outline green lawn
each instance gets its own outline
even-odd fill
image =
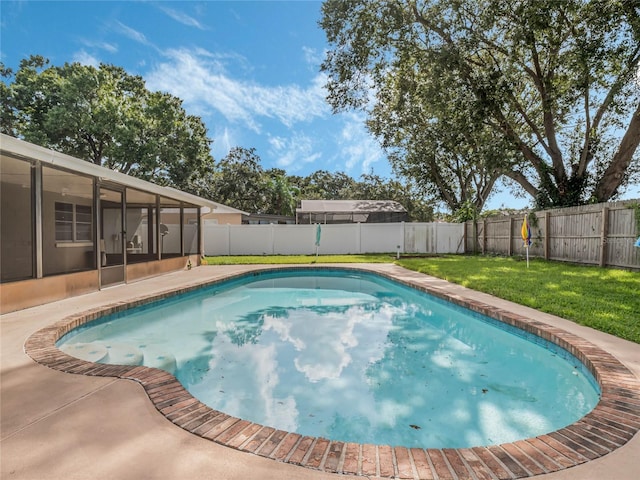
[[[403,259],[398,263],[406,268],[442,278],[455,283],[571,320],[584,325],[640,344],[640,273],[608,268],[603,268],[532,259],[527,270],[525,261],[515,258],[476,256],[447,256],[427,259]]]
[[[581,324],[640,344],[640,273],[607,268],[603,268],[532,259],[527,270],[525,261],[515,258],[452,255],[439,257],[403,258],[395,262],[406,268],[445,279],[452,282],[574,321]],[[207,257],[207,264],[309,264],[316,263],[315,256],[241,256],[237,257]],[[317,263],[382,263],[396,261],[392,254],[354,255],[318,256]]]

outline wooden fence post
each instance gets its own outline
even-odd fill
[[[486,226],[487,220],[485,219],[487,218],[483,219],[483,228],[482,247],[482,253],[485,254],[486,254],[487,242],[487,231]]]
[[[468,238],[467,231],[467,226],[468,222],[466,221],[464,222],[463,237],[463,252],[461,253],[466,254],[467,252],[467,242]]]
[[[544,256],[545,260],[549,260],[550,256],[550,235],[549,231],[550,225],[550,211],[547,210],[545,213],[544,222],[544,235],[543,239],[544,245],[543,244],[544,252]]]
[[[508,255],[509,257],[513,256],[513,219],[510,215],[509,218],[509,226]]]
[[[473,221],[473,253],[477,255],[478,245],[478,230],[477,221],[475,218]]]
[[[602,209],[602,219],[601,238],[600,247],[601,245],[600,260],[600,267],[606,266],[607,260],[607,246],[608,240],[609,218],[609,208],[605,205]]]

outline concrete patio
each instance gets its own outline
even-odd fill
[[[192,434],[173,424],[157,411],[141,385],[127,380],[62,373],[37,364],[24,353],[24,343],[34,332],[72,314],[179,286],[190,285],[256,268],[252,266],[209,266],[170,274],[4,315],[1,319],[1,401],[0,475],[2,479],[304,479],[337,479],[346,477],[279,462],[226,447]],[[640,379],[640,346],[567,321],[454,285],[446,287],[461,295],[554,325],[590,341],[614,356]],[[636,434],[626,445],[601,458],[551,474],[539,475],[535,479],[562,480],[636,479],[640,470],[640,435]],[[396,265],[370,265],[368,269],[402,274],[406,271]],[[443,286],[444,281],[425,276],[424,281]]]

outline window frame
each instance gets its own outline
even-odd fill
[[[93,245],[93,207],[90,205],[86,205],[68,202],[54,201],[55,223],[54,238],[57,246],[68,245]],[[58,218],[58,212],[71,213],[71,219],[62,218]],[[69,235],[62,235],[67,231],[69,224],[71,227],[71,239],[67,238]],[[82,238],[82,234],[78,230],[85,231],[88,226],[88,237]],[[59,227],[66,226],[65,232],[59,231]],[[78,229],[79,225],[84,226],[84,229]],[[66,206],[71,208],[59,208],[59,206]],[[79,208],[85,211],[78,212]],[[80,215],[82,219],[78,219]]]

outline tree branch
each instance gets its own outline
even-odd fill
[[[548,143],[542,143],[551,158],[558,182],[566,178],[566,173],[563,162],[562,155],[557,142],[554,117],[553,112],[551,107],[550,96],[547,84],[551,84],[554,74],[554,68],[550,66],[545,79],[545,75],[540,64],[538,50],[533,33],[531,31],[526,37],[534,63],[535,73],[534,81],[539,91],[542,105],[543,115],[543,122],[545,133]],[[550,51],[549,58],[556,58],[558,51],[558,46]]]
[[[640,142],[640,104],[633,115],[628,128],[623,137],[619,147],[601,178],[596,186],[594,193],[594,197],[600,202],[605,202],[615,195],[618,188],[624,179],[624,175],[631,163],[632,158]]]
[[[551,156],[551,151],[538,127],[535,123],[529,116],[520,102],[519,102],[514,94],[512,89],[507,89],[509,90],[505,90],[512,105],[532,131],[538,141]],[[502,73],[500,69],[499,64],[497,60],[490,52],[489,54],[493,60],[496,68]]]
[[[627,67],[618,77],[609,90],[594,116],[591,128],[587,130],[587,135],[591,136],[592,131],[597,131],[603,117],[624,84],[630,74],[634,75],[640,61],[640,43],[628,58]],[[588,149],[589,145],[585,144],[578,169],[578,174],[584,174],[591,159],[587,157],[583,158],[585,154],[584,152]]]
[[[482,210],[487,199],[492,190],[495,183],[500,176],[500,174],[492,173],[481,188],[478,189],[478,201],[479,205],[477,205],[478,211]]]
[[[526,192],[534,198],[536,198],[539,192],[539,190],[531,184],[524,174],[519,171],[510,171],[503,173],[506,177],[510,178],[523,187]]]

